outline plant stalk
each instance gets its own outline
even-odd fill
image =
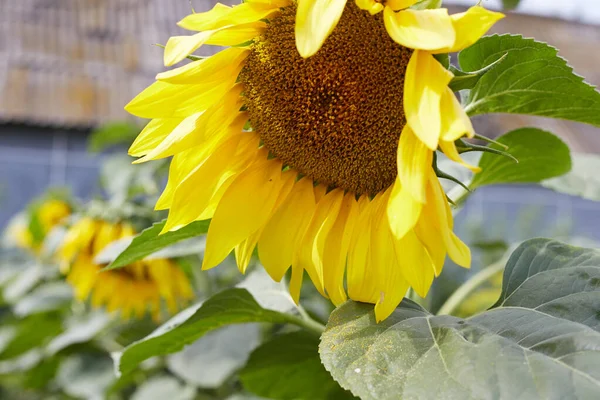
[[[446,301],[438,311],[437,315],[451,315],[465,299],[479,287],[499,272],[503,270],[505,266],[505,259],[502,259],[479,272],[460,286]]]
[[[303,312],[302,317],[292,316],[294,315],[289,315],[289,322],[306,329],[320,336],[325,330],[325,326],[317,321],[313,319],[307,314]]]

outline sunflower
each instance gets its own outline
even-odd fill
[[[126,223],[112,223],[83,217],[70,228],[59,252],[61,268],[67,275],[67,281],[74,287],[76,297],[82,301],[90,297],[92,306],[97,307],[105,306],[109,312],[119,311],[124,319],[134,316],[141,318],[148,310],[156,321],[161,317],[161,299],[165,300],[169,313],[175,313],[182,304],[193,297],[193,292],[188,279],[181,269],[168,259],[158,259],[138,261],[121,269],[102,271],[104,266],[95,263],[94,259],[107,245],[116,240],[135,235],[132,226]]]
[[[448,202],[434,171],[434,152],[439,149],[452,159],[462,163],[453,141],[474,134],[472,124],[448,85],[453,75],[436,60],[435,54],[457,51],[475,42],[501,15],[476,6],[461,14],[450,16],[445,9],[419,11],[407,8],[416,1],[375,2],[250,0],[233,7],[217,4],[212,10],[187,16],[178,25],[199,33],[169,38],[163,58],[168,67],[188,58],[193,62],[157,75],[157,81],[132,100],[125,109],[137,116],[151,119],[129,150],[141,162],[172,156],[168,183],[155,208],[170,210],[163,232],[178,229],[196,220],[210,219],[203,269],[215,267],[233,250],[240,270],[244,272],[256,247],[262,264],[273,279],[279,281],[291,266],[290,293],[298,302],[303,275],[306,271],[318,290],[338,305],[349,298],[374,304],[377,320],[385,319],[397,306],[410,286],[421,296],[426,296],[434,277],[440,273],[447,253],[459,266],[470,266],[470,250],[453,234],[453,221]],[[203,45],[230,46],[209,58],[203,59],[191,54]]]
[[[66,219],[72,212],[71,206],[67,202],[57,199],[47,199],[31,206],[24,219],[17,220],[9,226],[8,233],[15,241],[19,247],[38,253],[47,234],[54,228]]]

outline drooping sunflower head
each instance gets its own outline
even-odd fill
[[[54,228],[64,221],[71,213],[72,209],[68,202],[58,199],[50,198],[38,202],[34,202],[25,212],[23,218],[17,220],[8,227],[8,235],[13,238],[18,246],[31,251],[35,252],[39,251],[47,234]]]
[[[133,236],[135,232],[129,223],[112,223],[83,217],[70,228],[59,252],[62,270],[67,276],[67,280],[74,288],[76,297],[81,300],[90,299],[92,306],[97,307],[104,306],[110,312],[119,312],[124,319],[135,317],[142,318],[148,311],[156,321],[160,319],[164,301],[169,313],[174,313],[194,295],[188,277],[173,261],[166,259],[141,260],[117,270],[101,271],[106,266],[94,263],[94,258],[109,244],[118,239]]]
[[[292,266],[290,290],[297,301],[304,270],[308,273],[318,290],[338,304],[350,298],[375,304],[379,321],[393,311],[410,286],[423,297],[442,267],[447,253],[458,265],[470,265],[470,250],[452,233],[452,216],[434,169],[434,151],[441,150],[452,159],[476,170],[461,160],[453,141],[475,133],[469,119],[448,85],[453,76],[433,55],[459,50],[473,43],[501,16],[478,7],[451,17],[445,9],[429,10],[408,9],[415,1],[378,2],[251,0],[232,8],[218,4],[211,11],[189,15],[179,25],[200,33],[170,38],[165,49],[165,65],[172,65],[188,57],[194,61],[158,75],[156,81],[125,108],[133,114],[152,119],[129,150],[131,155],[141,157],[137,162],[173,156],[167,186],[155,207],[170,210],[165,231],[177,229],[195,220],[211,219],[203,268],[215,267],[234,249],[239,267],[244,272],[255,247],[265,268],[276,281]],[[189,56],[202,45],[231,46],[208,59]]]

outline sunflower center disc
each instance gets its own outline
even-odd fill
[[[411,51],[393,42],[385,30],[381,13],[373,16],[355,6],[353,1],[348,3],[339,23],[317,54],[307,59],[302,59],[296,50],[294,28],[296,8],[290,5],[269,21],[269,26],[254,46],[240,77],[245,86],[246,105],[250,114],[250,121],[269,151],[286,165],[319,182],[331,187],[339,187],[358,194],[375,194],[391,186],[397,174],[396,157],[399,136],[405,124],[403,108],[403,94],[404,78]]]

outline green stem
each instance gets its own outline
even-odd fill
[[[440,315],[451,315],[465,299],[479,287],[495,275],[504,269],[505,264],[504,260],[500,260],[500,261],[488,267],[476,274],[457,289],[446,301],[439,310],[437,314]]]
[[[302,313],[302,317],[292,316],[294,315],[289,315],[289,322],[306,329],[310,331],[319,335],[320,336],[325,330],[325,326],[317,321],[313,319],[306,313]]]

